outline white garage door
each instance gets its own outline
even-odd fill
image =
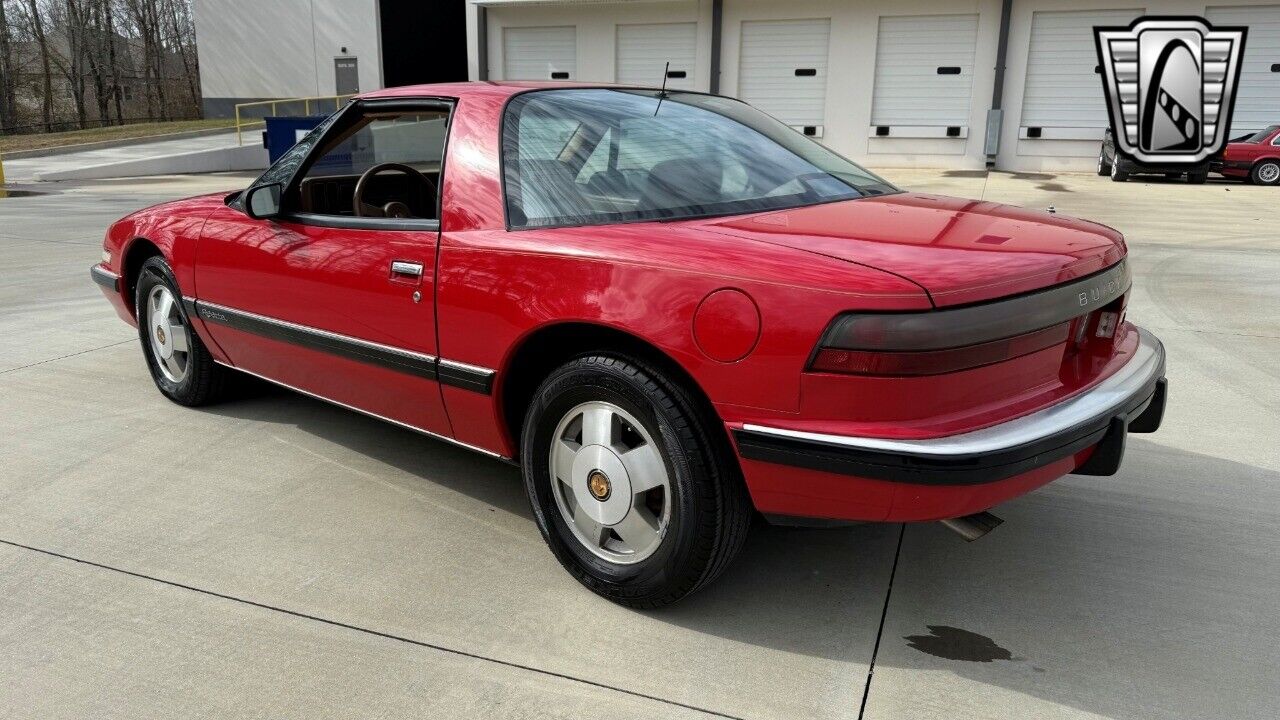
[[[1228,137],[1235,137],[1249,131],[1256,131],[1280,121],[1280,5],[1246,7],[1210,7],[1207,12],[1207,19],[1214,25],[1247,26],[1248,30],[1232,124]]]
[[[1098,62],[1093,31],[1094,25],[1125,26],[1144,12],[1140,9],[1127,10],[1047,12],[1034,12],[1021,119],[1024,137],[1030,127],[1032,137],[1042,128],[1046,137],[1051,136],[1051,128],[1096,128],[1099,140],[1103,129],[1109,125],[1101,76],[1095,72]]]
[[[829,19],[784,21],[748,21],[742,23],[739,77],[739,97],[788,124],[819,136],[824,119],[828,70]]]
[[[662,85],[664,68],[670,63],[667,73],[667,87],[677,89],[690,89],[694,88],[697,33],[697,23],[673,23],[669,24],[633,24],[617,26],[616,63],[617,83],[656,86]]]
[[[877,126],[880,134],[915,135],[945,135],[949,126],[957,137],[969,121],[974,59],[977,39],[978,16],[974,14],[897,17],[881,17],[878,32],[872,114],[872,125]]]
[[[504,27],[503,44],[503,78],[509,80],[568,80],[576,78],[577,63],[576,56],[576,28],[572,26],[557,27]]]

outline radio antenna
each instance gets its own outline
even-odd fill
[[[658,102],[655,110],[654,117],[657,117],[659,111],[663,100],[668,95],[665,89],[669,72],[670,63],[668,60],[665,65],[663,75],[661,87],[658,98]]]

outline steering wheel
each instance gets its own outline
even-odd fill
[[[390,201],[381,206],[369,204],[364,201],[364,195],[371,178],[381,173],[389,171],[399,172],[416,179],[422,187],[424,197],[434,199],[436,192],[436,185],[421,172],[405,164],[389,162],[372,166],[363,173],[357,182],[353,196],[353,207],[356,217],[379,217],[402,218],[412,217],[410,209],[406,203],[399,201]]]

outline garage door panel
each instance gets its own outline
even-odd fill
[[[898,137],[908,128],[925,131],[933,127],[968,126],[972,93],[973,64],[976,48],[978,15],[966,15],[949,15],[881,17],[878,28],[871,122],[873,126],[899,126]],[[939,74],[940,67],[959,68],[959,74]]]
[[[693,89],[696,76],[697,23],[665,23],[661,24],[630,24],[617,26],[616,61],[616,78],[618,83],[654,86],[662,85],[665,66],[669,61],[671,73],[684,73],[684,77],[670,77],[666,79],[667,87],[675,89]]]
[[[1144,13],[1141,8],[1098,11],[1038,11],[1033,14],[1021,119],[1022,127],[1103,128],[1110,125],[1101,78],[1095,71],[1098,63],[1093,31],[1094,26],[1125,26]]]
[[[788,124],[795,126],[821,126],[824,122],[830,29],[830,19],[781,21],[746,21],[742,23],[739,80],[739,97]],[[812,75],[796,75],[797,70],[813,71]]]
[[[1232,124],[1228,137],[1233,137],[1280,122],[1280,73],[1271,71],[1272,64],[1280,63],[1280,5],[1245,7],[1209,7],[1206,16],[1212,25],[1245,26],[1249,28],[1242,63]]]
[[[528,80],[577,79],[576,42],[576,28],[572,26],[553,27],[506,27],[503,32],[503,78],[509,80]]]

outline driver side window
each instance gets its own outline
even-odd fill
[[[386,217],[424,219],[436,219],[441,170],[447,130],[448,112],[442,109],[368,113],[326,144],[301,178],[294,210],[315,215],[346,217]]]

